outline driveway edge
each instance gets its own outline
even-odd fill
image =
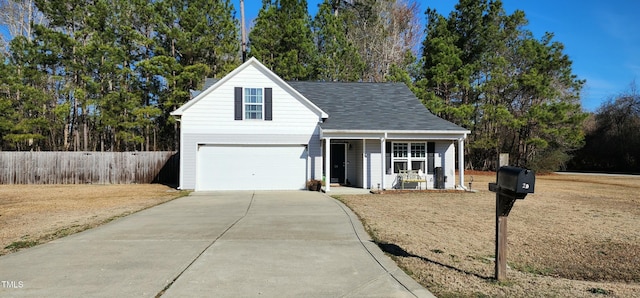
[[[362,245],[383,269],[416,297],[433,298],[437,297],[429,291],[399,268],[397,264],[378,247],[365,229],[357,215],[347,206],[339,200],[332,197],[328,194],[323,194],[337,203],[349,218],[357,237]]]

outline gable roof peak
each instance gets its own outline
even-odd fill
[[[321,118],[328,118],[328,114],[317,106],[311,101],[292,87],[270,69],[263,64],[255,57],[252,57],[245,62],[201,92],[196,94],[196,96],[169,114],[173,116],[182,116],[184,112],[211,92],[227,82],[231,78],[237,75],[252,65],[261,70],[275,83],[283,86],[290,93],[297,97],[313,110],[314,110],[320,114]]]

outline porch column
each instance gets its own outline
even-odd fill
[[[366,139],[363,139],[362,142],[362,171],[363,175],[362,180],[363,181],[362,185],[364,189],[368,189],[367,172],[366,153]]]
[[[385,138],[381,138],[381,190],[385,190],[385,183],[386,165],[386,140]]]
[[[459,173],[459,177],[460,185],[463,189],[465,188],[464,179],[464,171],[465,167],[464,158],[464,138],[460,138],[459,140],[458,138],[458,153]]]
[[[331,149],[330,142],[330,138],[325,138],[325,192],[329,192],[330,191],[331,175],[331,161],[330,163],[331,157],[330,153]]]

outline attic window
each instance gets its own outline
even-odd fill
[[[245,119],[263,119],[263,92],[262,88],[244,88],[244,103]]]
[[[273,108],[272,110],[273,103],[272,96],[273,92],[272,88],[249,88],[235,87],[234,96],[234,120],[252,119],[269,121],[273,120]]]

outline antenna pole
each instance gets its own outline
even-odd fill
[[[242,59],[243,64],[246,60],[247,56],[246,47],[246,36],[245,21],[244,4],[244,0],[240,0],[241,21],[241,38],[242,58]]]

